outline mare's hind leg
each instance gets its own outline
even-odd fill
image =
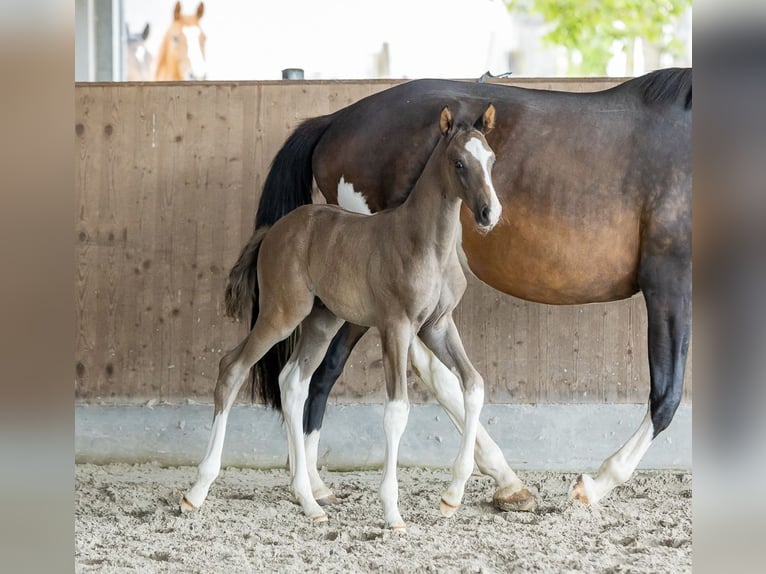
[[[304,442],[306,450],[307,462],[313,495],[320,505],[334,504],[337,500],[333,492],[324,483],[319,475],[317,468],[319,439],[321,428],[329,394],[332,388],[340,376],[351,352],[363,335],[367,332],[368,328],[345,322],[333,339],[323,360],[312,376],[309,388],[309,394],[305,405],[303,419]]]
[[[498,486],[493,498],[494,505],[503,510],[533,511],[537,506],[536,498],[528,489],[509,466],[501,450],[480,423],[476,438],[475,459],[480,471],[494,479]],[[440,403],[461,434],[465,425],[465,411],[460,383],[456,376],[416,337],[412,342],[410,358],[414,370]]]
[[[303,411],[308,393],[309,382],[312,374],[323,358],[330,342],[338,330],[342,322],[325,308],[316,307],[302,323],[300,338],[296,348],[279,376],[282,406],[288,437],[291,473],[291,487],[306,516],[318,521],[326,521],[327,517],[313,496],[306,450],[303,439]]]
[[[437,357],[443,363],[449,368],[455,368],[463,384],[463,400],[465,416],[465,422],[458,453],[453,466],[453,480],[441,497],[440,508],[444,516],[452,516],[461,504],[466,483],[473,469],[475,444],[479,425],[479,417],[484,398],[484,383],[482,378],[473,366],[468,358],[456,327],[451,315],[446,315],[435,324],[421,330],[420,335],[421,339]]]
[[[214,393],[214,416],[211,434],[205,455],[198,467],[197,479],[192,487],[181,500],[181,510],[185,511],[200,507],[206,498],[210,487],[220,471],[222,452],[228,415],[236,397],[251,368],[270,348],[290,334],[308,312],[306,309],[302,316],[300,305],[296,305],[294,317],[261,315],[246,339],[220,360],[219,373]]]
[[[669,425],[681,401],[691,327],[691,270],[689,260],[685,258],[674,259],[666,255],[643,257],[639,280],[646,301],[648,321],[648,339],[651,386],[649,408],[638,430],[622,447],[603,462],[595,477],[581,475],[570,488],[570,498],[586,503],[596,503],[609,493],[614,487],[628,480],[655,437]]]

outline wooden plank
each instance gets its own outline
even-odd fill
[[[227,273],[251,233],[258,196],[273,157],[290,132],[302,119],[328,113],[399,82],[387,80],[327,82],[243,82],[168,84],[77,84],[75,173],[78,209],[75,227],[77,250],[75,392],[79,400],[210,400],[221,354],[244,336],[248,327],[223,317],[223,294]],[[649,386],[646,353],[646,314],[641,297],[617,303],[576,307],[549,307],[513,299],[472,280],[456,315],[467,350],[486,379],[488,402],[504,403],[571,402],[646,402]],[[331,400],[338,402],[379,402],[383,400],[383,375],[378,334],[369,332],[355,350]],[[602,89],[617,83],[610,80],[512,80],[501,83],[575,91]],[[421,384],[412,380],[411,397],[414,402],[431,401]],[[244,388],[239,400],[251,400],[250,389]],[[691,397],[691,377],[688,373],[686,398]]]

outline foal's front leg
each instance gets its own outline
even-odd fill
[[[463,384],[463,397],[465,416],[465,422],[458,453],[453,466],[453,478],[447,490],[441,495],[440,508],[443,516],[452,516],[461,504],[466,483],[473,469],[474,451],[479,424],[479,417],[484,399],[484,381],[468,358],[451,315],[447,315],[433,325],[421,330],[419,336],[429,349],[449,368],[455,368]]]
[[[399,442],[406,426],[409,412],[409,404],[407,392],[407,361],[410,342],[413,336],[412,330],[408,324],[381,330],[381,336],[386,383],[387,399],[384,410],[384,428],[386,436],[386,448],[383,477],[380,489],[380,494],[383,506],[386,527],[396,530],[404,531],[406,527],[398,509],[398,494],[397,465]]]

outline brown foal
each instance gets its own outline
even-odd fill
[[[443,363],[456,372],[462,381],[465,423],[449,486],[442,494],[439,508],[448,517],[459,507],[474,461],[474,448],[484,394],[483,380],[467,357],[451,315],[467,285],[456,252],[461,200],[470,209],[480,230],[487,232],[499,221],[501,209],[490,175],[495,158],[483,135],[495,125],[495,108],[490,104],[475,126],[456,123],[445,105],[439,119],[440,139],[408,199],[399,207],[368,216],[355,214],[330,205],[309,205],[296,209],[268,228],[258,228],[235,266],[227,295],[227,305],[241,314],[256,291],[260,308],[254,327],[242,343],[222,358],[215,393],[214,423],[207,452],[199,466],[197,480],[181,502],[183,511],[201,506],[219,470],[227,416],[235,398],[250,369],[273,346],[301,327],[297,347],[280,375],[278,383],[287,431],[292,489],[305,514],[316,521],[328,519],[312,493],[303,438],[303,411],[311,376],[323,358],[331,340],[344,321],[379,329],[381,337],[387,396],[384,412],[386,451],[381,492],[386,528],[403,529],[405,525],[399,512],[396,467],[399,442],[408,418],[407,373],[408,356],[418,337]]]

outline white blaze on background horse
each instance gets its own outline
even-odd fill
[[[181,3],[177,2],[174,9],[173,20],[163,39],[158,53],[155,80],[162,81],[205,80],[207,74],[206,67],[205,50],[206,36],[199,23],[204,13],[204,3],[200,2],[195,13],[191,15],[182,15],[181,10]]]
[[[146,41],[150,32],[150,26],[148,22],[140,33],[131,33],[129,28],[126,24],[127,44],[127,51],[126,55],[127,65],[126,81],[152,81],[152,74],[153,58],[151,53],[147,50]]]
[[[252,300],[257,318],[250,333],[236,349],[222,357],[215,393],[214,423],[207,451],[199,466],[197,480],[181,502],[182,511],[200,507],[220,469],[222,447],[229,410],[250,369],[279,344],[292,350],[276,380],[258,379],[259,391],[271,406],[282,410],[286,424],[292,490],[307,516],[320,522],[328,518],[316,499],[316,478],[307,465],[315,466],[317,457],[307,454],[303,434],[303,413],[311,377],[344,320],[380,330],[387,399],[383,423],[387,442],[380,493],[387,528],[405,529],[399,509],[396,471],[399,443],[408,419],[407,358],[424,347],[453,369],[463,384],[462,400],[455,399],[453,409],[461,420],[462,436],[450,483],[440,498],[442,514],[451,516],[461,504],[466,482],[473,471],[475,446],[484,394],[483,381],[466,354],[451,315],[467,286],[454,246],[460,223],[460,206],[466,205],[483,233],[496,225],[502,212],[490,175],[495,156],[482,135],[495,125],[495,109],[490,103],[475,125],[453,117],[446,105],[438,116],[439,140],[406,202],[397,208],[365,216],[330,205],[308,205],[293,211],[271,225],[258,227],[231,272],[226,294],[227,312],[236,317],[245,316]],[[297,344],[283,343],[300,325]]]

